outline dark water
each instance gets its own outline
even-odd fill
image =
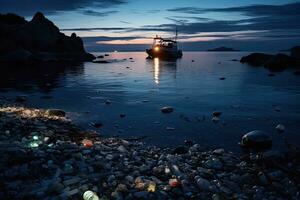
[[[173,146],[182,143],[184,139],[189,139],[209,147],[224,147],[234,150],[238,149],[237,144],[244,133],[256,129],[264,130],[271,133],[275,140],[275,148],[281,147],[280,135],[276,133],[275,127],[279,122],[286,126],[286,135],[292,143],[300,146],[300,135],[298,130],[300,126],[300,76],[293,75],[293,69],[275,73],[275,76],[267,76],[270,72],[263,68],[257,68],[231,61],[249,53],[241,52],[185,52],[184,57],[176,62],[170,62],[158,60],[145,60],[145,53],[129,52],[131,53],[113,53],[106,59],[119,59],[109,64],[86,63],[69,65],[57,64],[42,64],[38,66],[20,66],[16,67],[8,66],[1,66],[0,95],[6,97],[13,98],[18,95],[28,95],[28,106],[47,108],[60,108],[66,110],[70,118],[86,128],[93,129],[89,124],[93,122],[102,122],[103,126],[98,131],[104,136],[119,136],[125,138],[136,136],[148,136],[143,141],[149,144],[153,144]],[[220,122],[216,124],[211,121],[211,115],[214,110],[221,111]],[[172,106],[175,110],[170,114],[162,114],[159,109],[164,106]],[[121,113],[127,114],[125,118],[119,118]],[[110,100],[112,105],[106,105],[105,100]],[[171,127],[175,130],[169,130],[165,127]],[[219,80],[223,76],[226,80]]]

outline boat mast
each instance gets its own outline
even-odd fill
[[[176,25],[176,32],[175,37],[175,41],[177,41],[178,32],[177,27]]]

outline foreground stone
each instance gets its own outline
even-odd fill
[[[251,154],[249,159],[220,148],[212,151],[201,151],[200,145],[191,143],[175,148],[162,148],[154,146],[147,146],[139,142],[129,142],[121,139],[109,138],[101,138],[97,132],[88,132],[79,128],[64,117],[48,115],[46,110],[9,106],[0,103],[0,151],[1,155],[0,164],[1,170],[0,199],[82,199],[94,196],[100,199],[296,199],[300,199],[300,189],[298,176],[300,168],[299,163],[299,154],[287,154],[279,158],[273,152],[267,152],[262,156],[263,160]]]

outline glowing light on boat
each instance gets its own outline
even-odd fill
[[[161,49],[159,47],[155,47],[154,49],[155,51],[159,51]]]
[[[156,84],[159,84],[159,58],[154,58],[154,80]]]

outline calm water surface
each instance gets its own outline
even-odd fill
[[[6,97],[13,98],[17,95],[28,95],[28,106],[47,108],[60,108],[68,111],[68,117],[87,129],[95,129],[88,124],[92,122],[102,122],[104,126],[97,130],[104,136],[119,136],[123,138],[146,136],[143,141],[149,144],[155,144],[163,146],[171,146],[182,144],[184,139],[189,139],[208,147],[223,147],[235,150],[239,148],[237,144],[244,133],[256,129],[264,130],[271,133],[275,140],[275,148],[282,147],[280,137],[275,130],[275,126],[279,123],[285,124],[287,130],[285,134],[294,144],[300,146],[300,137],[298,129],[300,128],[300,77],[293,74],[294,70],[289,70],[275,73],[275,76],[267,76],[270,72],[263,68],[257,68],[241,64],[232,60],[248,54],[247,52],[185,52],[183,58],[173,62],[157,60],[145,60],[146,54],[142,52],[131,52],[127,53],[112,53],[107,59],[118,59],[109,64],[86,63],[64,66],[58,64],[54,66],[47,64],[30,68],[26,67],[20,67],[3,66],[0,82],[1,86],[0,95]],[[212,112],[216,110],[222,112],[219,123],[212,123],[211,118]],[[172,106],[175,111],[170,114],[162,114],[159,109],[164,106]],[[112,101],[110,105],[105,104],[106,99]],[[121,113],[127,114],[125,118],[120,118]],[[219,80],[223,76],[226,80]]]

